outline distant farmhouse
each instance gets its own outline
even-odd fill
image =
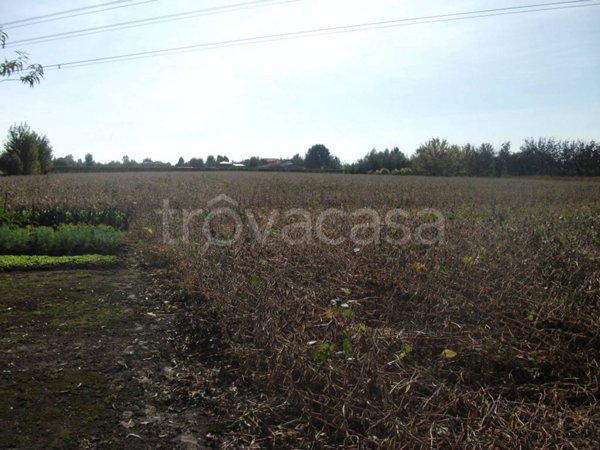
[[[219,168],[242,168],[246,167],[245,164],[241,163],[232,162],[228,161],[222,161],[218,163]]]

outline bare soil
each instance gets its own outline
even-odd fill
[[[206,448],[205,438],[207,419],[178,399],[172,388],[177,383],[178,363],[173,346],[175,307],[169,300],[150,295],[151,276],[135,270],[121,269],[85,271],[81,270],[0,274],[0,449],[87,449],[120,448],[137,449]]]

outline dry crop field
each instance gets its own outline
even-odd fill
[[[187,356],[187,367],[178,367],[179,397],[219,418],[209,431],[216,445],[227,447],[400,448],[465,446],[475,448],[592,448],[600,439],[600,182],[592,179],[492,179],[360,176],[329,174],[207,173],[91,174],[0,178],[0,192],[7,208],[30,207],[118,208],[132,213],[126,241],[134,261],[162,279],[163,295],[179,302],[178,349]]]

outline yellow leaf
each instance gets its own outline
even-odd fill
[[[442,356],[446,359],[452,359],[456,358],[458,354],[454,351],[450,349],[446,349],[442,352]]]
[[[427,270],[425,264],[419,262],[415,264],[415,269],[420,272],[425,271]]]
[[[325,316],[328,320],[332,320],[334,316],[334,310],[332,308],[328,308],[325,312]]]

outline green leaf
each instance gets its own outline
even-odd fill
[[[401,360],[408,356],[413,350],[413,346],[411,344],[407,343],[403,343],[400,348],[399,352],[395,354],[396,361],[400,361]]]
[[[347,319],[352,317],[354,316],[354,312],[349,308],[342,308],[341,310],[341,314],[343,318]]]
[[[348,288],[341,288],[341,290],[345,295],[349,295],[351,294],[351,290]]]
[[[259,278],[257,274],[256,273],[252,273],[252,274],[250,277],[250,284],[253,286],[257,286],[259,282]]]
[[[403,343],[401,347],[400,352],[405,355],[406,355],[410,354],[413,350],[413,346],[409,343]]]
[[[334,348],[333,344],[327,342],[323,342],[318,345],[317,349],[313,351],[312,356],[313,360],[320,363],[326,362],[329,358]]]
[[[352,343],[349,339],[345,339],[343,342],[343,351],[345,356],[347,357],[351,356],[351,355],[353,351],[353,347]]]

